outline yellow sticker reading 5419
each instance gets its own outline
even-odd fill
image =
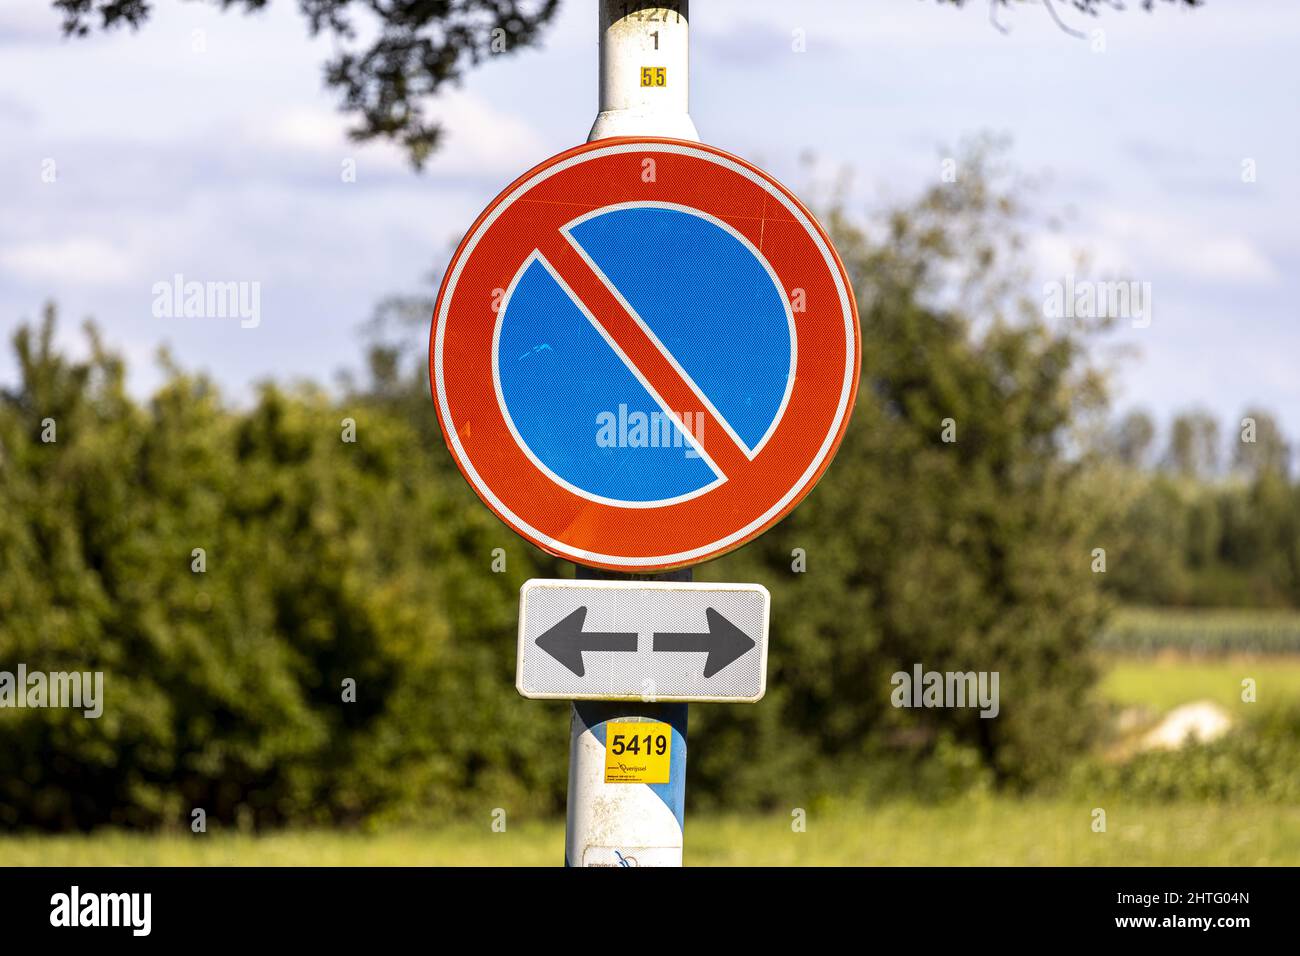
[[[670,724],[659,722],[615,722],[606,725],[605,783],[669,783],[672,732]]]

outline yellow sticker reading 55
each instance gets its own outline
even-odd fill
[[[641,87],[665,87],[667,82],[667,74],[666,67],[642,67],[641,72]]]
[[[658,722],[615,722],[606,725],[605,783],[669,783],[672,732],[670,724]]]

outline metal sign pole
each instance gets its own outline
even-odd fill
[[[565,866],[682,866],[688,705],[684,703],[656,703],[648,699],[640,701],[575,700],[572,705],[570,734]],[[659,734],[666,737],[667,772],[655,777],[656,783],[609,782],[610,763],[616,759],[617,734],[650,737],[650,750],[657,748]],[[620,580],[691,581],[691,569],[659,575],[640,576],[598,571],[577,565],[577,579]],[[649,735],[641,731],[641,725],[652,729]]]
[[[699,135],[689,114],[689,0],[599,0],[599,112],[588,141],[620,136],[663,136],[699,142]]]
[[[860,365],[860,330],[847,274],[824,230],[788,188],[745,160],[700,143],[690,115],[687,0],[602,0],[600,7],[600,108],[588,142],[553,156],[499,194],[465,235],[448,268],[434,309],[429,378],[441,429],[459,469],[487,507],[518,534],[549,553],[582,564],[576,579],[529,579],[520,589],[515,689],[526,699],[573,701],[565,863],[576,866],[681,866],[689,702],[756,703],[765,694],[771,595],[757,583],[695,583],[683,568],[742,546],[778,522],[806,496],[833,458],[852,412]]]
[[[653,703],[653,688],[644,688],[642,701],[575,701],[572,705],[569,756],[565,866],[682,866],[687,740],[687,703]],[[689,114],[689,0],[599,0],[600,86],[598,114],[588,141],[620,136],[655,135],[698,141],[699,135]],[[609,783],[614,750],[631,731],[653,751],[663,742],[668,756],[666,772],[653,783]],[[576,566],[577,579],[691,581],[691,569],[657,575],[618,574]],[[653,728],[649,733],[636,733],[638,724]]]

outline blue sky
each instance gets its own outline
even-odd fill
[[[186,367],[207,369],[239,400],[263,377],[330,379],[360,359],[360,327],[382,295],[424,289],[479,210],[516,174],[586,137],[596,109],[595,1],[569,0],[540,48],[489,62],[431,108],[446,124],[448,140],[421,177],[392,146],[352,144],[320,73],[331,42],[309,39],[295,3],[277,0],[262,14],[219,13],[206,3],[162,0],[143,30],[66,42],[47,0],[5,0],[0,25],[0,382],[14,381],[8,335],[52,297],[63,310],[62,340],[79,350],[79,319],[93,315],[132,365],[132,387],[143,394],[160,380],[152,355],[164,340]],[[758,162],[796,187],[808,180],[799,156],[813,150],[825,175],[849,168],[863,208],[913,196],[939,178],[941,148],[983,131],[1008,133],[1017,166],[1046,180],[1036,199],[1042,211],[1071,213],[1065,233],[1036,235],[1030,252],[1040,278],[1068,273],[1074,248],[1088,250],[1098,268],[1152,282],[1153,322],[1118,335],[1138,353],[1120,367],[1118,407],[1145,406],[1163,420],[1175,409],[1203,405],[1227,422],[1253,402],[1275,410],[1291,436],[1300,438],[1300,276],[1296,221],[1300,208],[1300,4],[1212,0],[1202,10],[1111,13],[1077,24],[1105,30],[1105,51],[1063,33],[1032,3],[1004,14],[1005,35],[993,29],[979,0],[958,11],[924,0],[696,0],[693,13],[692,113],[703,139]],[[262,322],[248,330],[236,320],[156,318],[151,287],[177,273],[196,279],[260,281]],[[356,159],[357,182],[342,182],[341,163]],[[806,31],[807,52],[792,51],[793,30]],[[1256,182],[1242,183],[1242,161],[1255,163]],[[55,182],[41,180],[47,159],[55,161]]]

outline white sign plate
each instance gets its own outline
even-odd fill
[[[765,693],[770,593],[762,585],[651,581],[532,580],[521,587],[516,687],[523,697],[537,699],[594,699],[664,701],[756,702]]]

